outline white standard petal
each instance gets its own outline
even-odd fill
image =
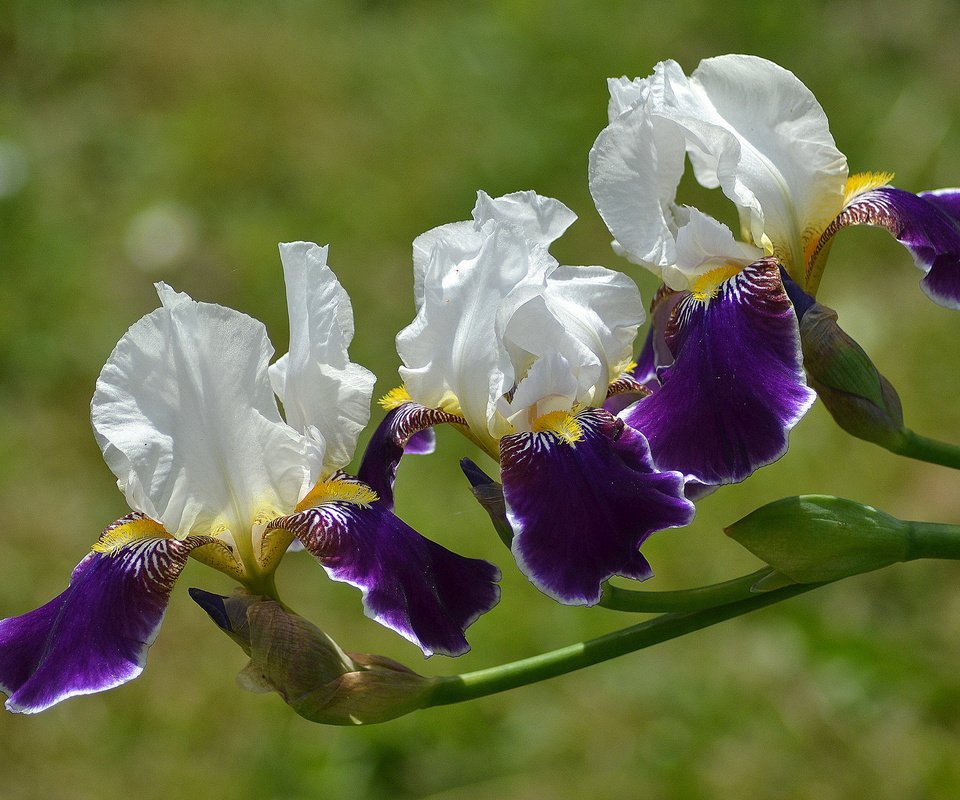
[[[349,360],[348,349],[354,333],[353,313],[349,297],[327,264],[327,249],[305,241],[280,244],[290,323],[290,352],[270,368],[270,378],[276,393],[283,404],[287,423],[316,442],[323,449],[325,472],[330,473],[346,465],[353,456],[358,436],[369,420],[371,398],[375,377],[371,372]]]
[[[586,405],[601,405],[610,382],[618,377],[631,359],[638,328],[646,317],[637,285],[626,275],[598,266],[560,266],[548,276],[546,290],[538,297],[520,306],[504,327],[504,340],[516,351],[525,351],[533,357],[527,360],[561,354],[577,381],[576,401]],[[526,367],[515,357],[518,370]]]
[[[508,419],[517,431],[530,431],[534,422],[540,417],[551,412],[570,413],[578,393],[578,381],[568,360],[558,353],[551,353],[536,360],[523,378],[519,382],[515,391],[510,399],[502,398],[499,407],[503,416]]]
[[[479,191],[477,201],[472,213],[478,230],[488,219],[520,228],[524,237],[530,241],[548,246],[558,239],[576,219],[574,212],[561,202],[555,199],[539,195],[533,191],[516,192],[493,199],[483,191]]]
[[[659,275],[662,268],[675,262],[673,206],[676,192],[684,167],[685,140],[683,132],[674,122],[650,113],[660,92],[653,91],[652,82],[659,77],[655,75],[643,81],[635,82],[642,90],[642,99],[615,118],[599,135],[590,152],[588,173],[590,190],[599,213],[615,238],[614,247],[617,252]]]
[[[698,278],[709,272],[728,265],[746,266],[762,258],[764,254],[761,249],[736,240],[729,228],[713,218],[692,207],[684,207],[677,210],[677,219],[682,222],[677,232],[677,263],[663,271],[664,282],[672,289],[682,291],[691,289]]]
[[[666,62],[661,72],[664,83],[662,102],[652,111],[676,122],[686,131],[687,148],[698,181],[707,188],[720,187],[738,206],[755,244],[777,254],[791,268],[803,266],[803,248],[810,238],[818,235],[841,209],[847,172],[846,158],[837,150],[822,108],[807,87],[789,71],[769,61],[754,56],[732,55],[704,60],[688,79],[674,62]]]
[[[321,458],[314,445],[282,421],[266,373],[272,349],[262,324],[246,315],[218,305],[195,302],[166,288],[160,290],[165,306],[142,318],[122,337],[101,372],[91,406],[93,429],[106,459],[131,507],[159,520],[167,530],[181,538],[189,533],[230,532],[245,537],[256,522],[291,510],[320,474]]]
[[[647,97],[649,85],[648,81],[644,79],[629,79],[625,76],[618,78],[609,78],[607,81],[610,97],[608,105],[608,113],[609,121],[612,122],[623,113],[630,110],[638,104],[644,101]]]
[[[450,261],[468,260],[479,251],[482,241],[477,225],[472,221],[463,221],[439,226],[417,236],[413,243],[414,285],[415,308],[418,312],[423,304],[424,280],[435,247],[441,244]]]
[[[498,434],[496,402],[515,381],[511,360],[497,334],[496,320],[529,295],[544,291],[547,273],[557,265],[544,248],[524,238],[519,228],[490,220],[478,232],[479,245],[474,253],[466,257],[459,242],[440,238],[435,245],[424,278],[424,298],[415,321],[397,335],[397,348],[404,365],[399,371],[412,400],[427,406],[452,408],[454,401],[475,435],[491,446]]]

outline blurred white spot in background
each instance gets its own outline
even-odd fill
[[[171,203],[158,203],[141,211],[132,218],[127,228],[125,239],[125,250],[131,262],[145,272],[177,266],[194,251],[197,239],[197,226],[196,217],[190,209]]]
[[[0,199],[14,195],[25,185],[29,177],[29,165],[25,150],[18,144],[10,140],[0,139]]]

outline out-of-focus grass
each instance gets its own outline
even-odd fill
[[[853,170],[892,169],[901,187],[916,190],[960,183],[959,9],[947,0],[900,5],[854,1],[785,6],[749,2],[545,3],[58,3],[13,1],[0,21],[0,501],[4,518],[0,580],[0,615],[20,614],[56,594],[101,528],[126,510],[88,429],[88,403],[99,368],[126,327],[157,304],[150,283],[161,278],[197,297],[236,307],[266,321],[278,351],[286,346],[286,318],[276,241],[302,238],[331,243],[331,262],[354,300],[358,331],[352,355],[380,375],[380,392],[396,382],[393,334],[412,318],[409,242],[426,228],[468,216],[477,188],[496,194],[529,187],[564,200],[582,217],[555,249],[565,263],[600,263],[630,270],[648,297],[654,282],[614,256],[585,186],[586,153],[605,121],[606,76],[647,74],[656,60],[673,57],[691,70],[702,57],[736,50],[767,56],[795,71],[818,95]],[[143,678],[112,693],[72,700],[37,718],[0,717],[0,796],[7,798],[413,798],[578,798],[583,796],[848,798],[956,797],[960,790],[960,595],[955,564],[921,563],[858,578],[768,611],[544,685],[359,730],[319,728],[297,718],[276,698],[243,694],[232,681],[244,658],[187,599],[187,585],[229,591],[228,580],[196,564],[187,567]],[[493,559],[504,568],[504,600],[469,631],[475,651],[457,662],[430,660],[361,616],[356,591],[331,583],[308,557],[288,557],[279,577],[286,598],[350,649],[387,653],[429,673],[478,668],[604,632],[628,621],[609,611],[558,608],[520,579],[454,468],[466,444],[449,433],[436,456],[403,464],[398,509],[413,525],[461,552]],[[835,492],[909,518],[960,520],[956,474],[903,461],[840,434],[819,406],[797,427],[786,459],[703,501],[695,526],[654,536],[645,549],[658,573],[652,588],[671,588],[738,575],[756,565],[720,529],[762,503],[793,492]],[[960,373],[955,345],[960,318],[926,302],[907,254],[879,231],[846,231],[834,247],[822,294],[902,393],[909,422],[928,435],[960,441]],[[149,238],[156,228],[183,239],[179,252],[165,259]],[[723,199],[691,188],[690,198],[729,218]]]

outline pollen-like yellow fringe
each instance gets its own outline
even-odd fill
[[[148,538],[170,538],[170,534],[157,522],[148,518],[138,518],[120,524],[116,523],[104,530],[99,540],[93,544],[91,549],[96,552],[112,555],[128,544],[135,541]]]
[[[861,194],[872,189],[889,184],[894,179],[894,172],[864,172],[849,176],[846,182],[844,193],[844,205],[846,206],[852,199]]]
[[[411,398],[405,387],[401,385],[391,390],[378,401],[380,406],[386,410],[392,410],[407,402],[411,402]]]
[[[740,273],[745,265],[729,262],[698,276],[691,287],[691,292],[694,299],[701,301],[711,299],[717,296],[720,284]]]
[[[374,490],[362,483],[350,480],[334,480],[320,481],[298,504],[295,510],[299,512],[329,502],[344,502],[351,503],[365,507],[378,499],[378,495]]]
[[[572,413],[561,411],[554,411],[541,416],[532,423],[532,432],[548,432],[556,434],[568,444],[572,444],[583,439],[583,430]]]

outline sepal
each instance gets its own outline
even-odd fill
[[[460,462],[461,469],[471,485],[471,492],[483,509],[487,512],[498,535],[509,548],[515,535],[508,519],[502,484],[491,478],[484,472],[469,458],[463,458]]]

